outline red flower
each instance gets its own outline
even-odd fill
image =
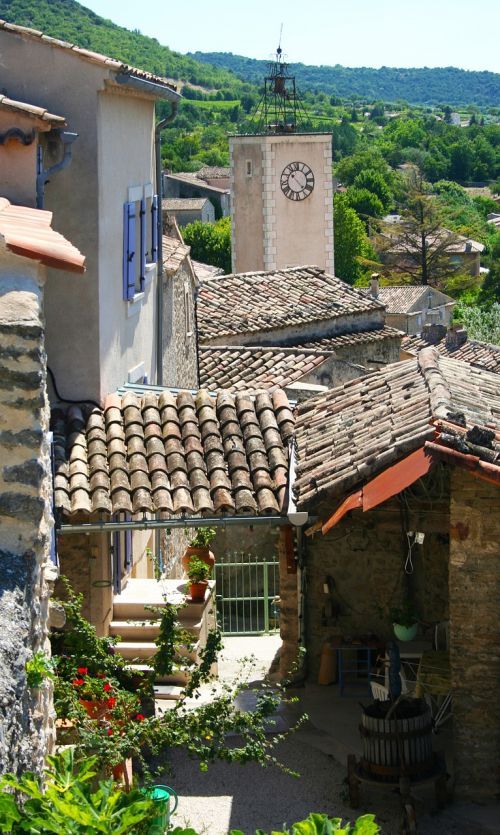
[[[77,670],[78,673],[82,675],[88,674],[88,668],[84,667],[79,667]]]
[[[74,678],[72,682],[73,686],[80,686],[85,684],[84,679],[80,678]]]
[[[116,704],[116,698],[112,697],[107,700],[107,705],[109,708],[113,708]]]
[[[104,683],[103,690],[106,692],[108,692],[112,690],[112,686],[108,683],[106,683],[105,685]]]
[[[139,713],[135,717],[137,721],[141,721],[141,722],[145,720],[145,716],[143,714]]]
[[[107,735],[110,736],[114,733],[113,732],[111,728],[108,728],[107,731]]]

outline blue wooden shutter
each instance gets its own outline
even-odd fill
[[[141,246],[140,277],[140,292],[144,291],[145,283],[146,253],[146,199],[142,197],[140,212],[140,236]]]
[[[123,264],[123,299],[128,300],[133,299],[135,292],[135,285],[136,263],[137,254],[135,251],[135,245],[136,237],[135,233],[136,219],[136,208],[134,202],[128,202],[124,204],[124,233]]]
[[[120,537],[120,531],[115,531],[112,535],[112,552],[113,558],[112,562],[113,566],[113,583],[114,591],[117,595],[121,593],[121,560]]]
[[[158,258],[158,194],[153,195],[151,208],[152,216],[152,261],[156,262]]]
[[[132,566],[133,560],[132,530],[125,530],[125,549],[124,566],[126,570]],[[126,514],[126,521],[130,521],[131,517],[131,514]]]

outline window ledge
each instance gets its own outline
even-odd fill
[[[152,262],[145,265],[145,281],[146,285],[150,283],[156,276],[157,270],[157,266],[156,262]]]
[[[142,306],[145,296],[145,292],[141,292],[134,295],[135,297],[127,302],[127,318],[130,318],[138,314]]]

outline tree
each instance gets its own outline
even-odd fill
[[[363,219],[375,217],[381,217],[384,213],[384,207],[378,196],[374,193],[366,188],[359,188],[353,186],[348,188],[346,193],[349,206],[355,210]]]
[[[338,193],[334,197],[334,245],[335,275],[352,285],[362,272],[358,257],[369,257],[372,253],[371,247],[362,222],[354,209],[349,206],[347,195]]]
[[[393,201],[393,195],[381,173],[373,169],[367,169],[360,172],[356,177],[354,181],[354,186],[358,189],[366,189],[376,195],[379,199],[383,207],[384,211],[388,211]]]
[[[183,231],[184,242],[191,247],[191,256],[196,260],[223,269],[225,273],[231,273],[231,229],[229,217],[224,217],[214,223],[205,223],[198,221],[187,225]]]
[[[443,218],[436,198],[431,192],[429,184],[425,182],[421,174],[416,168],[407,175],[406,207],[402,211],[402,222],[396,226],[392,224],[386,224],[377,240],[377,248],[382,252],[386,251],[386,260],[390,261],[395,271],[411,275],[416,283],[426,285],[443,286],[447,279],[458,273],[463,268],[459,260],[455,262],[454,255],[459,240],[457,235],[443,227]]]

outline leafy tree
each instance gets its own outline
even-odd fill
[[[334,251],[335,267],[335,274],[340,278],[351,284],[361,275],[362,269],[357,257],[368,257],[372,256],[372,250],[362,222],[354,209],[349,206],[347,195],[338,193],[334,199],[334,233],[335,247]]]
[[[356,177],[354,181],[354,186],[358,189],[365,189],[371,192],[377,196],[383,207],[385,212],[389,209],[393,201],[393,195],[381,173],[371,169],[367,169],[360,172]]]
[[[183,231],[184,242],[191,247],[191,256],[196,260],[223,269],[226,274],[231,272],[231,226],[229,217],[224,217],[214,223],[205,223],[198,221],[187,225]]]
[[[359,188],[353,186],[348,188],[346,193],[349,206],[355,210],[357,214],[364,218],[377,217],[381,217],[384,213],[384,206],[379,198],[374,192],[364,188]]]
[[[407,175],[407,186],[406,205],[402,211],[402,221],[400,225],[387,224],[378,240],[378,247],[381,252],[386,252],[395,271],[411,275],[416,284],[442,286],[446,280],[460,271],[462,264],[454,262],[453,255],[458,240],[457,235],[443,227],[443,216],[436,198],[418,170],[414,169]]]

